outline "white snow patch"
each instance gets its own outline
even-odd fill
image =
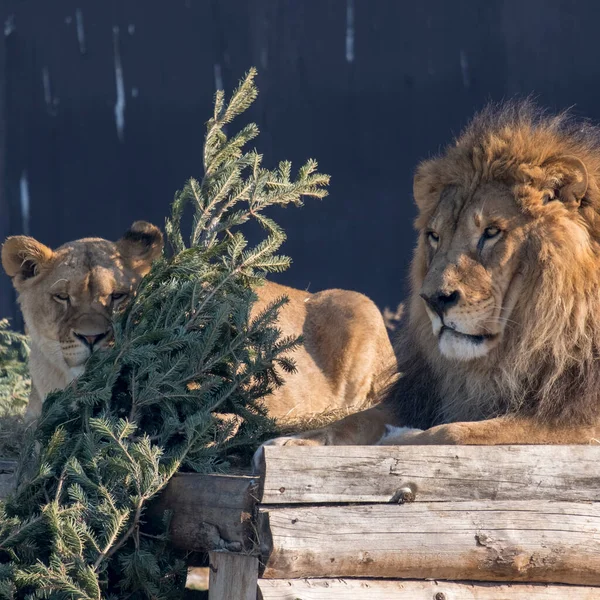
[[[385,432],[381,439],[377,443],[376,445],[395,445],[399,440],[409,433],[417,433],[423,431],[415,428],[407,427],[399,427],[387,424],[385,426]]]

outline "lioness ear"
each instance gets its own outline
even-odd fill
[[[33,238],[26,236],[14,236],[7,238],[2,247],[2,264],[5,271],[11,278],[17,278],[23,280],[29,279],[38,275],[43,266],[49,262],[53,256],[53,251]]]
[[[556,192],[556,198],[569,207],[578,208],[588,189],[588,174],[586,166],[577,156],[566,155],[549,160],[543,165],[547,176],[550,180]]]
[[[125,258],[129,260],[133,269],[143,275],[148,273],[154,260],[161,254],[163,247],[163,237],[159,228],[145,221],[136,221],[117,243],[120,252]]]

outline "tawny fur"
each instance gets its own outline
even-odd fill
[[[382,402],[369,410],[349,416],[323,429],[269,442],[278,445],[327,445],[393,443],[432,444],[593,443],[600,439],[600,128],[562,114],[550,116],[527,101],[491,106],[475,117],[465,131],[438,157],[423,162],[417,169],[413,190],[419,213],[415,224],[419,235],[411,270],[411,295],[405,322],[396,341],[400,378],[384,393]],[[428,430],[421,433],[394,429],[406,426]],[[436,299],[444,298],[444,306],[434,304]]]
[[[43,400],[50,391],[64,388],[81,373],[90,351],[76,334],[97,334],[109,330],[111,312],[116,301],[110,299],[115,292],[133,294],[142,276],[148,272],[152,262],[162,251],[162,236],[156,226],[137,221],[118,243],[91,237],[69,243],[54,251],[30,237],[18,236],[7,239],[2,250],[2,261],[6,272],[12,277],[31,342],[30,372],[34,383],[27,414],[30,418],[40,415]],[[293,355],[297,365],[297,373],[281,374],[286,383],[264,400],[270,415],[277,418],[298,419],[330,410],[357,408],[375,399],[396,370],[394,353],[380,312],[371,300],[359,293],[333,289],[313,294],[268,282],[257,289],[258,300],[253,307],[251,316],[255,316],[269,303],[287,294],[290,301],[280,312],[279,326],[284,335],[303,335],[305,342]],[[111,341],[107,335],[95,348],[101,348]],[[62,302],[57,294],[69,294],[69,302]]]
[[[283,375],[285,384],[264,400],[270,415],[276,418],[299,418],[342,408],[357,408],[376,400],[387,383],[397,370],[395,357],[381,313],[370,299],[357,292],[335,289],[326,290],[314,294],[267,281],[263,286],[257,289],[258,300],[252,308],[252,317],[269,303],[285,294],[290,300],[280,313],[279,326],[284,335],[303,335],[304,343],[293,355],[297,368],[296,373]]]
[[[415,199],[420,210],[416,225],[421,233],[411,273],[412,293],[408,329],[397,341],[406,353],[415,343],[429,368],[435,373],[436,405],[423,412],[432,414],[432,422],[418,425],[488,418],[507,413],[526,414],[541,422],[569,425],[596,423],[600,407],[600,233],[600,129],[574,120],[565,114],[548,116],[529,102],[490,107],[474,118],[463,134],[439,157],[420,164],[415,179]],[[484,203],[498,203],[496,210],[501,218],[516,205],[517,240],[506,239],[506,257],[487,271],[492,279],[502,276],[502,266],[514,260],[513,272],[520,274],[518,298],[506,322],[500,344],[483,359],[465,362],[449,361],[440,355],[420,293],[430,263],[423,234],[439,204],[442,191],[453,185],[464,192],[453,208],[455,220],[446,227],[455,227],[476,193],[487,185],[489,194]],[[572,156],[581,161],[588,173],[587,190],[580,200],[569,197],[570,187],[579,175],[572,170]],[[556,193],[558,199],[543,205],[543,194]]]

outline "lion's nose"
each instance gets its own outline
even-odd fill
[[[422,293],[420,295],[432,310],[442,318],[444,314],[448,309],[457,304],[460,298],[460,293],[456,290],[449,293],[442,292],[438,290],[434,294],[430,295]]]
[[[73,332],[74,336],[85,344],[92,350],[97,343],[104,339],[108,337],[111,332],[108,330],[101,333],[93,334]]]

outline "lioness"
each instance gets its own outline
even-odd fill
[[[162,252],[163,240],[160,230],[149,223],[138,221],[116,243],[93,237],[67,243],[54,251],[29,236],[8,237],[2,248],[2,265],[12,279],[31,341],[30,369],[33,385],[27,412],[28,419],[40,415],[44,398],[50,391],[63,388],[83,372],[85,363],[92,352],[105,346],[112,340],[111,315],[114,308],[132,296],[141,278],[150,270],[152,262]],[[351,291],[329,290],[313,294],[268,282],[257,289],[258,299],[252,309],[252,317],[269,303],[285,294],[291,300],[280,312],[279,326],[284,335],[303,335],[306,343],[292,355],[298,367],[297,373],[284,375],[286,383],[265,400],[270,415],[277,418],[307,416],[329,409],[347,407],[375,396],[388,373],[395,372],[395,359],[382,317],[375,305],[363,295]]]
[[[414,181],[414,195],[418,209],[416,225],[419,235],[411,271],[412,294],[406,323],[396,342],[401,377],[388,389],[379,405],[346,418],[326,428],[269,442],[278,445],[411,444],[466,444],[587,443],[600,438],[600,128],[573,120],[566,114],[548,115],[527,101],[489,107],[476,116],[460,136],[440,156],[419,164]],[[405,428],[429,428],[422,432]]]

